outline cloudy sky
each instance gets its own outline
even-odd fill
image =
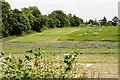
[[[83,20],[96,19],[94,18],[98,19],[102,19],[105,15],[110,21],[114,16],[117,16],[118,14],[118,1],[120,1],[120,0],[5,0],[10,3],[12,9],[16,8],[20,10],[22,9],[20,8],[32,6],[37,6],[40,10],[43,15],[46,14],[50,14],[52,11],[57,10],[62,10],[65,11],[63,12],[67,14],[71,13],[74,14],[79,17],[85,19]]]

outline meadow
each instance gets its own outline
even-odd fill
[[[74,32],[70,34],[68,34],[60,38],[59,40],[64,41],[108,41],[115,42],[119,40],[118,37],[118,27],[116,27],[110,26],[106,27],[102,26],[104,27],[91,27],[83,28],[78,31]]]
[[[1,74],[0,75],[4,77],[7,77],[13,79],[18,78],[16,79],[31,78],[37,78],[35,79],[44,78],[117,78],[118,76],[118,40],[119,42],[118,35],[118,27],[106,27],[102,26],[100,27],[74,27],[58,28],[45,31],[41,33],[37,33],[21,37],[19,37],[4,41],[2,48],[2,50],[4,53],[1,57],[1,61],[5,61],[3,62],[8,64],[2,64],[3,73]],[[7,65],[6,67],[4,66]],[[18,71],[17,73],[15,72]]]

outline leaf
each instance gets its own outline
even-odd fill
[[[9,61],[12,62],[12,60],[13,59],[9,58]]]
[[[33,50],[28,50],[30,51],[26,51],[26,54],[28,52],[29,53],[33,53]]]
[[[34,53],[34,54],[36,57],[41,55],[40,51],[39,53]]]
[[[9,58],[10,57],[6,57],[5,60],[8,60]]]
[[[26,59],[29,60],[29,56],[25,56]]]
[[[33,57],[25,56],[26,59],[30,61],[32,58]]]
[[[37,68],[38,64],[36,61],[34,64]]]
[[[64,63],[67,63],[69,61],[65,60],[64,59]]]
[[[1,52],[2,55],[4,55],[4,52]]]
[[[68,59],[68,55],[67,56],[66,54],[65,59]]]
[[[22,60],[20,59],[19,58],[19,63],[23,64],[22,63]]]
[[[1,54],[0,57],[1,58],[2,58]]]
[[[67,66],[66,71],[70,70],[70,66]]]

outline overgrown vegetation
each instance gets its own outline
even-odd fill
[[[3,57],[1,57],[5,55],[4,54],[2,51],[1,54],[0,58],[2,59],[1,63],[2,65],[0,67],[2,75],[1,73],[1,79],[32,79],[49,78],[62,78],[60,79],[69,78],[87,78],[87,69],[92,65],[90,64],[84,65],[80,64],[78,65],[76,60],[74,59],[78,56],[79,52],[78,50],[72,53],[64,54],[64,60],[61,60],[61,62],[59,62],[56,60],[60,58],[58,57],[57,57],[51,61],[50,61],[46,58],[44,58],[43,54],[45,50],[40,48],[36,48],[35,50],[30,50],[25,52],[27,53],[24,57],[23,59],[22,57],[16,58],[12,56]],[[32,57],[28,55],[27,54],[31,54],[35,56],[33,57]],[[81,68],[76,67],[78,66],[81,66]],[[77,73],[79,72],[77,70],[81,71],[82,72]],[[83,73],[81,70],[84,70]]]

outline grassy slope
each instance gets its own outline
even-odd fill
[[[104,27],[86,27],[82,29],[81,29],[78,31],[72,33],[64,36],[58,39],[61,41],[118,41],[118,27],[106,27],[102,26]]]
[[[43,32],[40,34],[30,36],[20,37],[14,41],[8,41],[8,43],[42,43],[51,42],[51,40],[56,38],[59,37],[60,37],[69,32],[73,30],[78,29],[78,27],[72,28],[74,27],[67,27],[63,28],[58,28],[50,30]]]

